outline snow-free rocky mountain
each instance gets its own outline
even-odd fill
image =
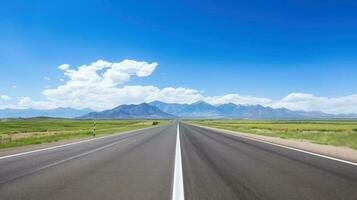
[[[175,116],[162,111],[158,108],[154,106],[150,105],[146,103],[141,103],[143,104],[136,105],[130,104],[132,105],[122,105],[112,109],[103,111],[101,112],[92,112],[85,115],[79,118],[88,119],[115,119],[136,118],[150,118],[157,119],[174,118]]]
[[[357,118],[357,114],[350,114],[338,115],[328,114],[321,112],[316,112],[294,111],[284,108],[274,109],[270,107],[265,107],[261,105],[237,105],[232,103],[217,105],[212,105],[202,101],[197,102],[192,104],[188,104],[166,103],[158,101],[154,101],[149,104],[158,108],[163,111],[173,115],[182,117],[191,118],[232,118],[255,119],[316,119],[339,118]]]
[[[4,109],[0,110],[0,118],[22,118],[43,117],[49,117],[68,118],[72,118],[84,115],[90,112],[94,111],[90,109],[83,109],[63,108],[57,108],[55,109],[42,110],[34,109]]]
[[[201,101],[191,104],[166,103],[158,101],[156,101],[149,103],[144,103],[136,105],[121,105],[115,108],[98,112],[94,112],[89,109],[80,110],[69,108],[59,108],[51,110],[17,109],[8,109],[0,110],[0,118],[16,118],[21,117],[25,118],[36,117],[56,117],[69,118],[92,119],[115,119],[136,118],[169,119],[178,117],[185,118],[230,118],[253,119],[318,119],[341,118],[357,118],[357,114],[348,114],[338,115],[328,114],[321,112],[314,112],[294,111],[284,108],[274,109],[270,107],[266,107],[259,105],[237,105],[232,103],[217,105],[212,105],[203,101]]]

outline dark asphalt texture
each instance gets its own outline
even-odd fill
[[[255,141],[222,133],[208,129],[182,124],[180,127],[182,151],[183,168],[185,192],[186,199],[234,199],[249,200],[253,199],[270,200],[356,200],[357,198],[357,167],[355,166],[326,159],[291,150],[286,149]]]
[[[62,149],[58,149],[4,160],[0,160],[0,200],[16,200],[20,199],[33,200],[37,199],[62,200],[72,200],[141,199],[149,199],[166,200],[171,198],[171,191],[174,155],[175,151],[176,131],[176,126],[164,126],[122,135],[92,142],[67,147]],[[86,155],[85,153],[112,144],[114,145],[108,147]]]
[[[176,122],[172,124],[118,135],[102,139],[61,148],[8,158],[0,160],[0,200],[42,200],[46,199],[61,200],[119,199],[166,200],[171,200],[174,168],[176,135]],[[195,199],[204,200],[215,199],[219,200],[224,199],[300,200],[304,199],[325,200],[357,200],[357,167],[355,166],[247,139],[207,129],[180,123],[180,131],[185,199]]]

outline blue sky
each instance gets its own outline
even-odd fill
[[[318,97],[330,99],[349,97],[347,102],[353,103],[338,111],[314,106],[303,107],[285,106],[292,109],[317,110],[336,112],[357,112],[357,99],[349,98],[355,97],[357,85],[357,3],[353,1],[294,1],[290,0],[272,1],[267,0],[255,1],[126,1],[93,0],[85,1],[15,1],[2,2],[0,10],[0,95],[7,95],[11,100],[2,100],[3,107],[17,104],[20,98],[27,97],[34,101],[48,101],[48,96],[42,94],[46,89],[57,88],[69,79],[57,66],[66,63],[75,68],[84,64],[89,64],[100,59],[110,62],[120,62],[126,59],[150,63],[157,62],[159,66],[149,75],[144,77],[132,76],[130,80],[117,87],[122,87],[126,85],[155,86],[161,90],[167,87],[193,89],[199,91],[206,98],[235,94],[245,97],[257,97],[273,100],[274,104],[291,94],[308,94]],[[118,100],[112,103],[129,103]]]

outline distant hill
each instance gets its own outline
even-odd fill
[[[157,101],[149,103],[144,103],[137,105],[122,105],[112,109],[99,112],[95,112],[90,109],[86,109],[60,108],[47,110],[27,109],[4,109],[0,110],[0,118],[19,118],[48,117],[68,118],[101,119],[147,118],[159,119],[180,117],[185,118],[231,118],[254,119],[308,119],[357,118],[357,114],[344,114],[338,115],[328,114],[317,111],[313,112],[297,111],[293,111],[288,109],[282,108],[275,109],[270,107],[266,107],[261,105],[237,105],[232,103],[217,105],[212,105],[206,102],[201,101],[191,104],[168,103]]]
[[[154,101],[150,103],[149,104],[158,108],[164,112],[169,113],[173,115],[178,116],[184,111],[181,111],[189,105],[187,104],[170,103],[166,103],[159,101]]]
[[[63,108],[57,108],[55,109],[42,110],[34,109],[4,109],[0,110],[0,118],[22,118],[43,117],[50,117],[69,118],[73,118],[84,115],[90,112],[94,111],[90,109],[83,109]]]
[[[261,105],[237,105],[232,103],[217,105],[212,105],[208,103],[201,101],[191,104],[178,104],[166,103],[158,101],[155,101],[148,104],[155,106],[159,108],[163,111],[177,116],[191,118],[235,118],[258,119],[316,119],[339,118],[357,118],[357,114],[348,114],[338,115],[328,114],[321,112],[316,112],[294,111],[288,109],[282,108],[275,109],[270,107],[265,107]]]
[[[141,103],[143,104],[135,105],[122,105],[112,109],[103,111],[101,112],[92,112],[80,117],[80,118],[89,119],[114,119],[133,118],[152,118],[159,119],[170,118],[174,118],[175,116],[167,113],[154,106],[150,105],[146,103]]]

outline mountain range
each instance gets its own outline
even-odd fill
[[[177,116],[187,118],[233,118],[256,119],[316,119],[339,118],[357,118],[357,114],[345,114],[337,115],[329,114],[317,111],[312,112],[298,111],[294,111],[284,108],[279,108],[275,109],[270,107],[265,107],[261,105],[237,105],[232,103],[216,105],[212,105],[202,101],[197,102],[192,104],[188,104],[166,103],[158,101],[155,101],[148,104],[156,107],[165,112]]]
[[[150,105],[146,103],[141,103],[143,104],[133,105],[135,104],[127,105],[121,105],[112,109],[103,111],[101,112],[92,112],[78,118],[87,119],[114,119],[135,118],[175,118],[175,116],[162,111],[158,108],[154,106]]]
[[[212,105],[204,101],[200,101],[190,104],[168,103],[157,101],[148,103],[125,105],[121,105],[115,108],[98,112],[88,109],[79,110],[71,108],[59,108],[51,110],[19,109],[6,109],[0,110],[0,118],[14,118],[21,117],[25,118],[36,117],[55,117],[70,118],[93,119],[114,119],[135,118],[170,119],[179,117],[182,118],[230,118],[253,119],[318,119],[341,118],[357,118],[357,114],[341,114],[339,115],[329,114],[317,111],[313,112],[298,111],[294,111],[284,108],[279,108],[275,109],[270,107],[266,107],[261,105],[239,105],[231,103],[216,105]]]
[[[97,118],[101,119],[116,118],[173,118],[177,117],[184,118],[231,118],[254,119],[317,119],[340,118],[357,118],[357,114],[334,115],[316,111],[317,112],[293,111],[288,109],[282,108],[275,109],[270,107],[265,107],[261,105],[237,105],[232,103],[217,105],[212,105],[203,101],[199,101],[195,103],[191,104],[167,103],[159,101],[155,101],[150,103],[144,103],[136,105],[122,105],[112,109],[100,112],[93,112],[83,116],[80,118]]]
[[[0,118],[21,118],[42,117],[51,117],[68,118],[72,118],[84,115],[90,112],[94,111],[90,109],[83,109],[63,108],[57,108],[55,109],[42,110],[36,109],[4,109],[0,110]]]

